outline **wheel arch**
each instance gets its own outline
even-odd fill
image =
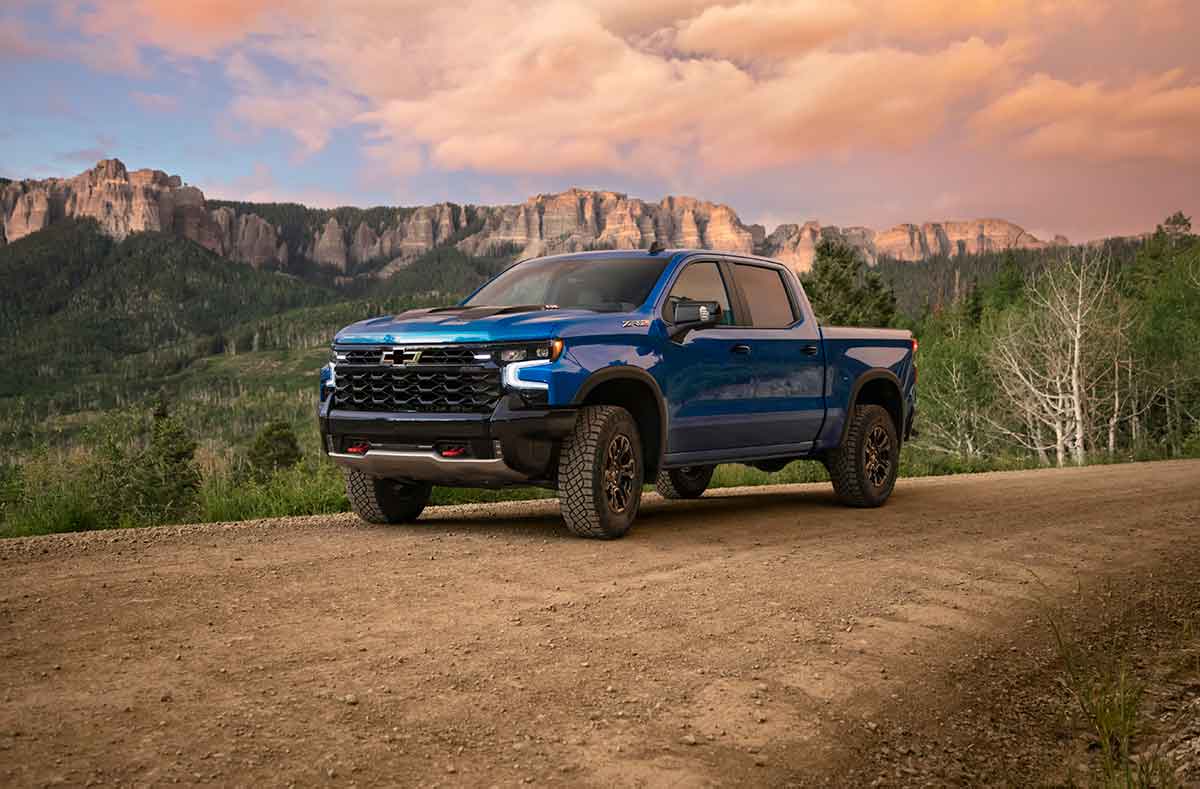
[[[646,478],[651,480],[661,466],[667,432],[667,411],[664,396],[658,383],[651,374],[640,368],[621,365],[602,369],[590,375],[578,389],[572,401],[572,405],[614,405],[626,408],[633,416],[643,441],[643,462]]]
[[[872,404],[882,406],[891,415],[899,441],[903,441],[905,421],[905,408],[900,379],[888,369],[874,369],[866,372],[858,378],[851,393],[840,437],[840,443],[844,443],[849,430],[855,407],[861,404]]]

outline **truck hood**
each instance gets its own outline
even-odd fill
[[[417,343],[496,342],[550,339],[562,336],[566,328],[593,321],[598,318],[616,318],[619,326],[622,313],[600,313],[590,310],[549,308],[538,305],[499,307],[450,307],[412,310],[393,316],[386,316],[360,321],[341,330],[335,337],[335,342],[372,344]]]

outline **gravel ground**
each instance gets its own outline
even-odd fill
[[[551,502],[432,508],[418,525],[398,528],[366,526],[349,515],[50,536],[0,541],[0,783],[11,786],[72,785],[558,785],[639,786],[1041,783],[1061,765],[1062,722],[1053,682],[1053,649],[1039,613],[1047,606],[1086,606],[1080,587],[1106,578],[1137,585],[1169,584],[1200,567],[1200,462],[1177,462],[902,480],[890,504],[876,511],[838,507],[826,485],[717,490],[694,502],[665,503],[652,496],[629,538],[606,544],[565,535]]]

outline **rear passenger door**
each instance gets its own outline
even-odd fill
[[[799,446],[815,441],[825,416],[824,385],[825,366],[818,331],[814,321],[805,319],[791,280],[794,275],[779,266],[730,259],[726,265],[732,272],[741,309],[738,313],[742,341],[751,348],[747,356],[753,373],[753,396],[747,405],[754,446]]]

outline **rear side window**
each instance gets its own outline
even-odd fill
[[[780,271],[772,268],[743,264],[734,264],[734,275],[749,307],[750,315],[742,317],[741,325],[750,325],[757,328],[784,328],[793,324],[797,318]]]
[[[689,264],[680,275],[673,286],[667,300],[664,312],[665,316],[673,321],[675,305],[683,301],[710,301],[718,303],[722,310],[722,324],[733,325],[733,315],[727,290],[717,264],[710,261],[704,261]]]

